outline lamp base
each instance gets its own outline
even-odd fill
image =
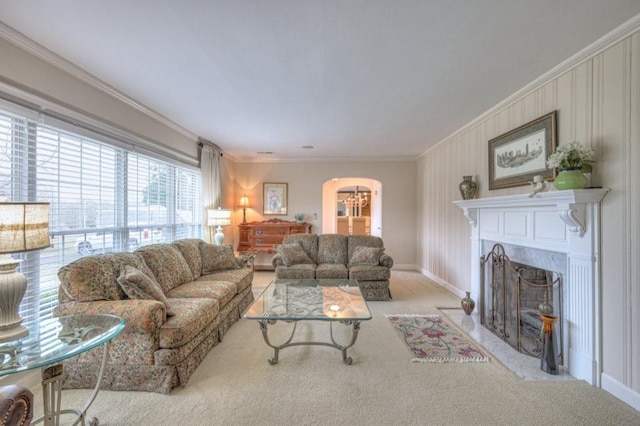
[[[18,326],[14,326],[9,329],[4,330],[0,330],[0,343],[3,343],[17,340],[28,335],[30,331],[25,326],[19,325]]]
[[[23,275],[15,270],[21,261],[9,257],[3,257],[0,261],[0,342],[5,342],[18,339],[28,334],[28,329],[20,324],[24,321],[19,315],[19,308],[27,286],[27,278]]]
[[[222,245],[222,244],[224,241],[224,235],[222,231],[222,227],[220,226],[219,225],[216,229],[216,233],[214,237],[214,242],[215,240],[216,245]]]

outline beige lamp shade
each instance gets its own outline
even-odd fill
[[[34,250],[49,247],[50,243],[48,226],[49,218],[49,203],[13,202],[0,202],[0,255],[0,308],[0,342],[7,342],[16,340],[27,335],[30,331],[21,324],[23,320],[19,314],[19,308],[27,287],[27,280],[25,275],[16,270],[21,261],[12,258],[9,254]]]
[[[207,226],[227,226],[231,224],[231,210],[218,208],[219,209],[207,209]]]
[[[49,203],[13,202],[2,202],[0,205],[0,254],[23,252],[50,247],[49,226]]]

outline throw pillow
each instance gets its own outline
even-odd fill
[[[303,247],[299,241],[291,244],[284,244],[276,246],[276,250],[282,258],[285,266],[291,266],[297,264],[314,264],[313,260],[308,256]]]
[[[217,271],[233,269],[239,269],[240,267],[234,253],[231,245],[220,245],[220,246],[202,242],[200,246],[203,267],[202,274],[209,274]]]
[[[161,302],[165,305],[167,315],[171,316],[175,315],[170,305],[159,284],[152,278],[135,268],[129,265],[123,265],[120,274],[117,279],[117,282],[128,297],[133,300],[156,300]]]
[[[148,267],[165,294],[169,294],[170,291],[180,285],[193,281],[193,274],[187,262],[178,248],[170,244],[162,244],[158,243],[140,247],[136,252],[141,255],[145,263]]]
[[[351,258],[349,262],[350,265],[378,265],[380,257],[384,251],[384,248],[376,248],[372,247],[356,246],[352,254]]]

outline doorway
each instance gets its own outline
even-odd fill
[[[382,237],[382,186],[379,181],[367,178],[337,178],[324,182],[323,187],[322,216],[322,228],[321,233],[338,233],[338,217],[365,217],[366,234]],[[348,204],[343,201],[350,195],[354,197],[359,194],[361,198],[367,196],[367,206],[359,207],[353,203]],[[350,228],[349,232],[353,232],[353,225],[346,225]],[[353,219],[347,219],[347,223],[352,223]],[[339,202],[344,205],[339,207]],[[339,211],[344,212],[339,215]],[[363,216],[364,212],[368,216]]]

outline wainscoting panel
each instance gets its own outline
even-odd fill
[[[557,211],[539,211],[534,213],[534,229],[533,234],[535,240],[543,242],[557,243],[564,244],[567,240],[566,228],[565,223],[560,220]]]
[[[502,234],[500,225],[501,221],[500,213],[495,211],[484,211],[480,213],[482,217],[481,223],[482,223],[480,231],[483,234],[492,235],[500,235]]]
[[[528,222],[528,211],[521,211],[519,212],[509,212],[505,213],[504,221],[505,225],[504,234],[506,237],[527,238],[529,229]]]

